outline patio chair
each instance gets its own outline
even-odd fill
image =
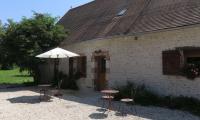
[[[124,102],[126,106],[125,106],[121,104],[119,108],[119,109],[122,113],[124,115],[127,111],[126,107],[127,108],[128,107],[130,112],[133,112],[134,111],[137,116],[137,111],[135,107],[134,106],[135,102],[135,98],[137,91],[137,87],[135,87],[135,88],[131,90],[131,96],[127,98],[123,98],[120,100],[123,104]],[[133,104],[134,105],[129,105],[129,104]]]
[[[106,107],[106,104],[110,101],[114,99],[114,96],[109,96],[105,95],[101,97],[102,103],[102,108],[108,108],[110,106]],[[112,104],[111,102],[110,104]]]
[[[61,91],[61,87],[63,80],[60,80],[58,83],[58,85],[56,90],[53,90],[54,93],[53,94],[54,96],[59,97],[63,96],[62,92]]]
[[[50,98],[48,93],[50,85],[46,84],[47,85],[44,84],[42,85],[38,85],[40,88],[39,93],[40,91],[40,96],[39,97],[40,101],[46,100],[45,101],[51,100],[50,99]]]

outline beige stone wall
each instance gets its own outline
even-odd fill
[[[78,53],[82,53],[87,55],[87,78],[85,79],[79,80],[79,85],[83,88],[93,88],[93,78],[94,74],[91,70],[92,66],[91,58],[94,51],[99,49],[109,51],[110,57],[111,58],[110,65],[110,73],[107,77],[110,86],[122,85],[128,80],[140,84],[144,84],[151,90],[156,92],[160,94],[169,95],[173,95],[180,96],[178,95],[190,96],[195,97],[200,99],[200,79],[197,79],[194,81],[187,80],[186,78],[179,76],[166,76],[162,74],[162,51],[165,50],[172,49],[176,47],[189,46],[196,46],[200,47],[200,27],[196,27],[188,28],[177,30],[159,32],[148,34],[138,36],[138,40],[134,40],[134,36],[120,37],[116,37],[105,39],[99,39],[95,40],[87,41],[66,46],[64,48],[72,51]],[[61,64],[63,71],[68,71],[67,62],[63,61]]]

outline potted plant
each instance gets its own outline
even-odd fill
[[[198,64],[192,63],[188,63],[190,64],[186,64],[183,69],[183,75],[187,77],[189,79],[193,80],[200,75],[200,68]]]

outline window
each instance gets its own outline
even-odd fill
[[[73,76],[74,72],[73,64],[74,60],[74,58],[72,57],[70,58],[69,59],[69,76]]]
[[[163,70],[163,74],[166,75],[181,75],[183,71],[183,70],[187,65],[191,64],[200,65],[200,49],[189,48],[189,49],[184,47],[183,48],[179,49],[164,51],[162,53],[162,58]]]
[[[117,15],[117,16],[121,16],[125,14],[127,10],[128,9],[124,9],[120,11]]]
[[[86,56],[81,56],[79,57],[70,58],[69,61],[69,75],[73,75],[77,73],[78,73],[82,76],[80,77],[86,77],[87,67],[86,69],[87,65],[87,60]]]
[[[189,64],[191,64],[200,63],[200,57],[187,57],[187,61],[185,61]]]
[[[163,74],[166,75],[176,75],[180,73],[181,65],[181,56],[179,52],[179,51],[174,50],[170,50],[168,51],[163,51],[162,54],[163,70]]]
[[[82,57],[77,57],[77,72],[79,72],[80,73],[82,77],[86,77],[87,69],[86,70],[87,64],[87,60],[86,56],[80,56]]]

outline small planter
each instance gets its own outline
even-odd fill
[[[183,69],[183,75],[187,77],[188,79],[193,80],[197,77],[199,77],[200,75],[200,66],[196,64],[189,64],[185,65],[185,67]]]

